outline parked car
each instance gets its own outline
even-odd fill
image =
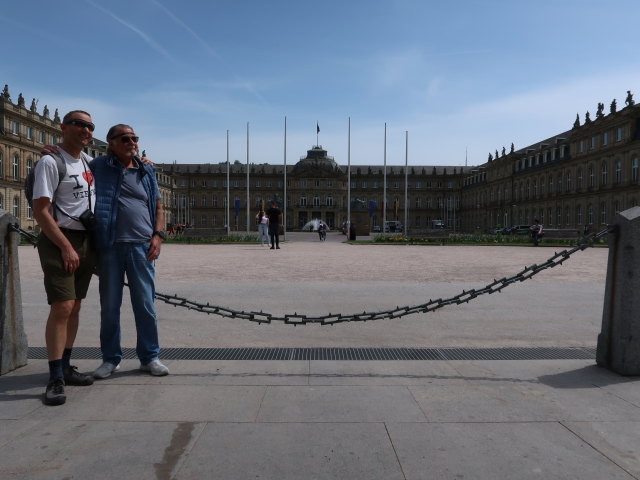
[[[381,227],[379,225],[375,225],[374,227],[373,225],[372,232],[376,233],[380,233],[381,231]]]
[[[511,232],[511,228],[507,227],[497,227],[492,229],[491,229],[487,232],[490,234],[500,234],[505,235],[503,234],[508,234]]]
[[[402,232],[403,230],[403,225],[398,221],[385,221],[384,230],[386,232]]]
[[[510,232],[511,234],[520,235],[529,235],[530,233],[530,225],[517,225],[512,227]]]

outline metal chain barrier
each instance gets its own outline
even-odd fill
[[[608,227],[598,232],[580,238],[577,246],[556,253],[545,262],[528,266],[513,276],[495,280],[482,288],[468,290],[449,298],[432,300],[422,304],[413,306],[396,307],[391,309],[353,314],[329,314],[321,316],[310,316],[296,313],[279,316],[264,312],[237,310],[221,306],[199,303],[182,297],[156,292],[155,298],[175,307],[181,307],[211,315],[217,315],[222,317],[243,319],[257,323],[270,323],[274,321],[280,321],[286,324],[299,325],[313,324],[330,325],[346,322],[368,321],[399,318],[411,314],[432,312],[446,306],[467,303],[481,295],[499,292],[511,284],[528,280],[542,271],[560,265],[576,252],[593,246],[594,242],[615,231],[614,227]],[[35,246],[36,236],[25,231],[16,224],[9,228],[20,233]]]

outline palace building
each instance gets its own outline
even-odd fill
[[[410,234],[422,234],[441,227],[457,232],[485,232],[493,228],[532,223],[535,217],[549,229],[571,231],[598,230],[610,222],[618,212],[637,205],[640,200],[638,180],[640,155],[640,109],[628,91],[625,106],[619,110],[614,99],[607,115],[601,102],[593,121],[587,111],[582,124],[578,116],[571,129],[524,148],[497,151],[482,165],[471,167],[412,165],[407,166],[352,165],[350,169],[340,164],[320,145],[313,146],[295,163],[288,166],[253,163],[248,166],[239,162],[206,164],[158,164],[156,173],[165,207],[167,224],[186,224],[206,235],[232,231],[255,231],[254,216],[273,199],[285,212],[287,230],[301,230],[313,219],[321,219],[333,229],[343,224],[349,212],[358,233],[383,230],[384,220],[405,223],[405,204],[407,223],[403,228]],[[21,93],[13,103],[7,85],[0,96],[0,207],[18,218],[23,228],[32,229],[36,226],[24,195],[24,181],[44,145],[56,143],[61,140],[60,121],[57,109],[52,120],[46,105],[39,114],[35,99],[27,109]],[[106,143],[95,138],[86,150],[89,155],[96,156],[106,153]]]

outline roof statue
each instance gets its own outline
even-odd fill
[[[604,116],[603,112],[604,108],[604,104],[599,102],[596,114],[596,118],[603,118]]]
[[[580,126],[579,114],[576,114],[576,119],[573,125],[573,128],[581,127]]]
[[[632,106],[635,104],[632,93],[631,93],[629,89],[627,92],[627,96],[625,100],[625,104],[628,106]]]
[[[493,154],[489,153],[488,158],[488,162],[491,162],[493,159],[492,155]]]
[[[585,115],[585,124],[591,123],[590,114],[588,110]]]
[[[33,98],[30,107],[30,111],[32,112],[36,112],[37,108],[37,103],[35,99],[36,98]]]
[[[23,96],[21,92],[18,97],[18,106],[22,106],[23,108],[25,105],[25,101]]]
[[[502,156],[504,157],[506,153],[506,150],[504,146],[502,148]]]
[[[495,154],[495,158],[496,160],[499,156],[498,151],[496,148]]]
[[[6,99],[6,100],[10,100],[10,96],[8,86],[6,83],[2,92],[2,97]]]
[[[510,149],[510,153],[514,153],[514,145],[512,141]]]
[[[56,107],[54,114],[54,121],[58,123],[61,123],[61,120],[59,116],[58,110]]]
[[[43,115],[45,118],[49,118],[49,110],[47,105],[45,105],[43,111]]]
[[[613,99],[613,100],[610,105],[610,112],[611,114],[616,113],[617,109],[617,104],[616,99]]]

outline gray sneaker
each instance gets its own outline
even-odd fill
[[[114,372],[120,370],[120,365],[115,365],[109,362],[103,362],[92,374],[94,378],[99,379],[104,379],[109,377]]]
[[[148,372],[154,376],[163,376],[169,374],[169,370],[165,365],[161,363],[159,359],[155,359],[145,365],[141,364],[140,366],[140,370]]]

